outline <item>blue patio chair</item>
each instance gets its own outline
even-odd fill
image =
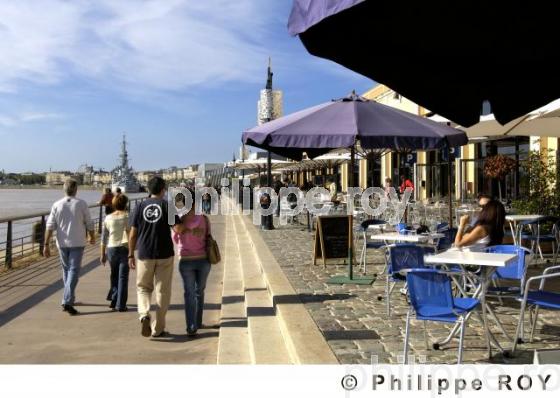
[[[406,276],[411,307],[407,313],[404,348],[404,357],[405,363],[407,363],[409,335],[410,331],[410,317],[415,314],[416,319],[424,321],[424,330],[427,346],[426,325],[426,321],[442,322],[449,323],[460,323],[460,331],[458,353],[458,364],[462,363],[463,346],[464,334],[466,325],[467,315],[479,305],[479,300],[468,297],[453,297],[451,285],[451,281],[448,275],[439,271],[431,269],[415,269],[408,272]]]
[[[451,248],[454,243],[457,232],[457,228],[453,227],[454,228],[450,228],[447,226],[448,227],[440,230],[437,230],[438,233],[441,233],[445,236],[438,240],[436,247],[438,252],[446,250],[450,248]]]
[[[424,259],[424,250],[423,248],[413,244],[397,244],[399,245],[394,245],[389,248],[389,261],[386,276],[386,303],[387,315],[390,316],[390,297],[397,283],[401,283],[406,280],[405,276],[401,274],[401,271],[408,269],[412,269],[425,268]]]
[[[401,234],[405,235],[415,231],[412,227],[409,226],[405,223],[400,223],[396,224],[395,228],[398,233]]]
[[[523,295],[523,291],[527,269],[527,265],[531,260],[527,261],[526,256],[529,255],[530,259],[533,253],[528,249],[521,246],[509,245],[498,245],[486,248],[487,253],[517,254],[517,261],[505,267],[498,267],[492,277],[492,281],[495,286],[487,288],[488,295],[494,295],[498,297],[508,297],[517,298]],[[510,287],[504,286],[499,286],[498,284],[500,280],[511,281],[516,281],[519,285]]]
[[[551,310],[560,310],[560,293],[553,292],[544,290],[545,282],[549,279],[560,277],[560,266],[556,265],[545,269],[541,275],[528,278],[525,285],[524,292],[521,304],[520,313],[518,324],[512,350],[512,354],[514,354],[518,343],[523,343],[525,312],[526,308],[529,307],[531,317],[530,341],[532,342],[538,318],[539,309],[543,308]],[[539,290],[530,290],[530,284],[536,281],[540,281]]]
[[[541,247],[541,242],[549,242],[552,244],[553,252],[553,256],[556,257],[559,244],[560,224],[560,220],[558,217],[550,216],[546,216],[533,220],[528,220],[520,222],[519,225],[521,229],[521,241],[529,241],[531,245],[530,249],[534,252],[538,252],[542,261],[544,259]],[[547,225],[553,225],[547,229]]]
[[[364,221],[360,224],[359,231],[362,235],[363,239],[363,244],[360,257],[360,264],[362,267],[362,271],[365,275],[366,271],[366,262],[367,249],[380,249],[386,246],[384,242],[376,241],[372,241],[367,238],[368,229],[369,225],[378,225],[382,227],[380,229],[383,233],[383,227],[387,225],[387,221],[375,219],[370,219]],[[387,260],[384,261],[386,262],[385,266],[387,266]]]

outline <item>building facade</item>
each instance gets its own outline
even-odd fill
[[[497,197],[501,191],[503,199],[520,199],[524,196],[522,180],[525,176],[523,168],[519,167],[511,171],[501,183],[484,175],[485,162],[489,156],[500,154],[513,158],[518,165],[526,159],[530,150],[547,151],[557,156],[558,150],[558,138],[533,136],[529,137],[505,136],[507,137],[483,137],[476,139],[471,139],[467,145],[452,149],[449,154],[444,151],[418,151],[414,153],[388,153],[378,159],[370,160],[361,159],[355,169],[355,181],[360,181],[360,187],[376,185],[382,186],[386,177],[391,178],[394,186],[400,185],[400,175],[406,175],[414,182],[416,199],[421,200],[432,198],[438,199],[448,195],[449,173],[451,171],[451,188],[453,199],[462,201],[473,200],[478,193],[485,192]],[[367,98],[392,107],[421,116],[427,117],[433,115],[430,111],[402,96],[386,86],[379,85],[362,95]],[[347,189],[348,164],[341,166],[342,186],[343,190]],[[451,169],[448,163],[449,156],[451,160]]]

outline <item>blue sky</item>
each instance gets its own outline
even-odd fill
[[[353,89],[363,93],[376,83],[329,61],[318,59],[307,53],[299,40],[288,35],[286,26],[291,6],[291,0],[71,0],[19,0],[0,2],[0,158],[0,170],[13,171],[76,170],[83,162],[110,169],[116,162],[121,134],[127,132],[132,166],[138,170],[158,169],[174,165],[185,166],[192,163],[228,161],[239,147],[242,130],[256,124],[256,103],[260,90],[265,85],[268,56],[272,57],[275,88],[284,90],[284,112],[288,113],[346,95]]]

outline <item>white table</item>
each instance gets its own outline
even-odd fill
[[[388,242],[399,242],[422,243],[426,243],[432,239],[439,239],[444,237],[445,235],[441,233],[421,234],[402,234],[395,232],[388,233],[374,234],[370,236],[370,240],[374,240]]]
[[[521,229],[519,223],[525,221],[535,221],[544,216],[540,215],[506,215],[505,219],[509,222],[510,227],[512,234],[513,240],[515,245],[521,245]]]
[[[467,249],[462,249],[453,248],[438,254],[425,256],[425,263],[445,265],[445,264],[472,265],[486,267],[503,267],[507,265],[517,257],[515,254],[494,253],[474,252]]]
[[[481,267],[481,281],[480,285],[474,292],[473,297],[480,299],[482,310],[482,321],[484,326],[489,358],[491,357],[491,346],[490,339],[503,354],[504,351],[490,331],[487,322],[486,312],[488,309],[497,324],[505,335],[509,338],[503,327],[492,310],[487,304],[485,299],[488,282],[495,271],[497,267],[504,267],[508,265],[512,262],[516,261],[517,255],[513,254],[496,253],[474,252],[464,249],[453,248],[438,254],[425,256],[425,263],[437,265],[458,265],[462,268],[463,272],[467,272],[465,266],[473,265]],[[447,339],[440,344],[445,344],[449,342],[458,329],[457,324],[452,330]]]

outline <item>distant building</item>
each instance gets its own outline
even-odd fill
[[[136,177],[137,179],[141,184],[146,185],[149,180],[153,177],[157,175],[161,175],[161,174],[155,171],[141,171],[136,173]]]
[[[190,165],[182,169],[183,175],[183,179],[188,180],[194,180],[198,175],[198,165]]]
[[[220,179],[224,169],[224,163],[204,163],[198,165],[198,169],[197,178],[202,181],[206,184],[217,185],[216,179]]]
[[[63,185],[66,179],[77,176],[72,173],[68,171],[56,171],[52,172],[52,171],[46,173],[46,184],[49,185]],[[83,178],[80,178],[80,183],[82,179]]]
[[[110,172],[102,170],[97,170],[99,171],[94,172],[92,176],[92,185],[97,186],[110,186],[112,182],[112,175]]]
[[[163,178],[167,181],[175,181],[182,180],[183,178],[183,174],[182,169],[179,168],[175,166],[174,166],[164,170],[163,174]]]

